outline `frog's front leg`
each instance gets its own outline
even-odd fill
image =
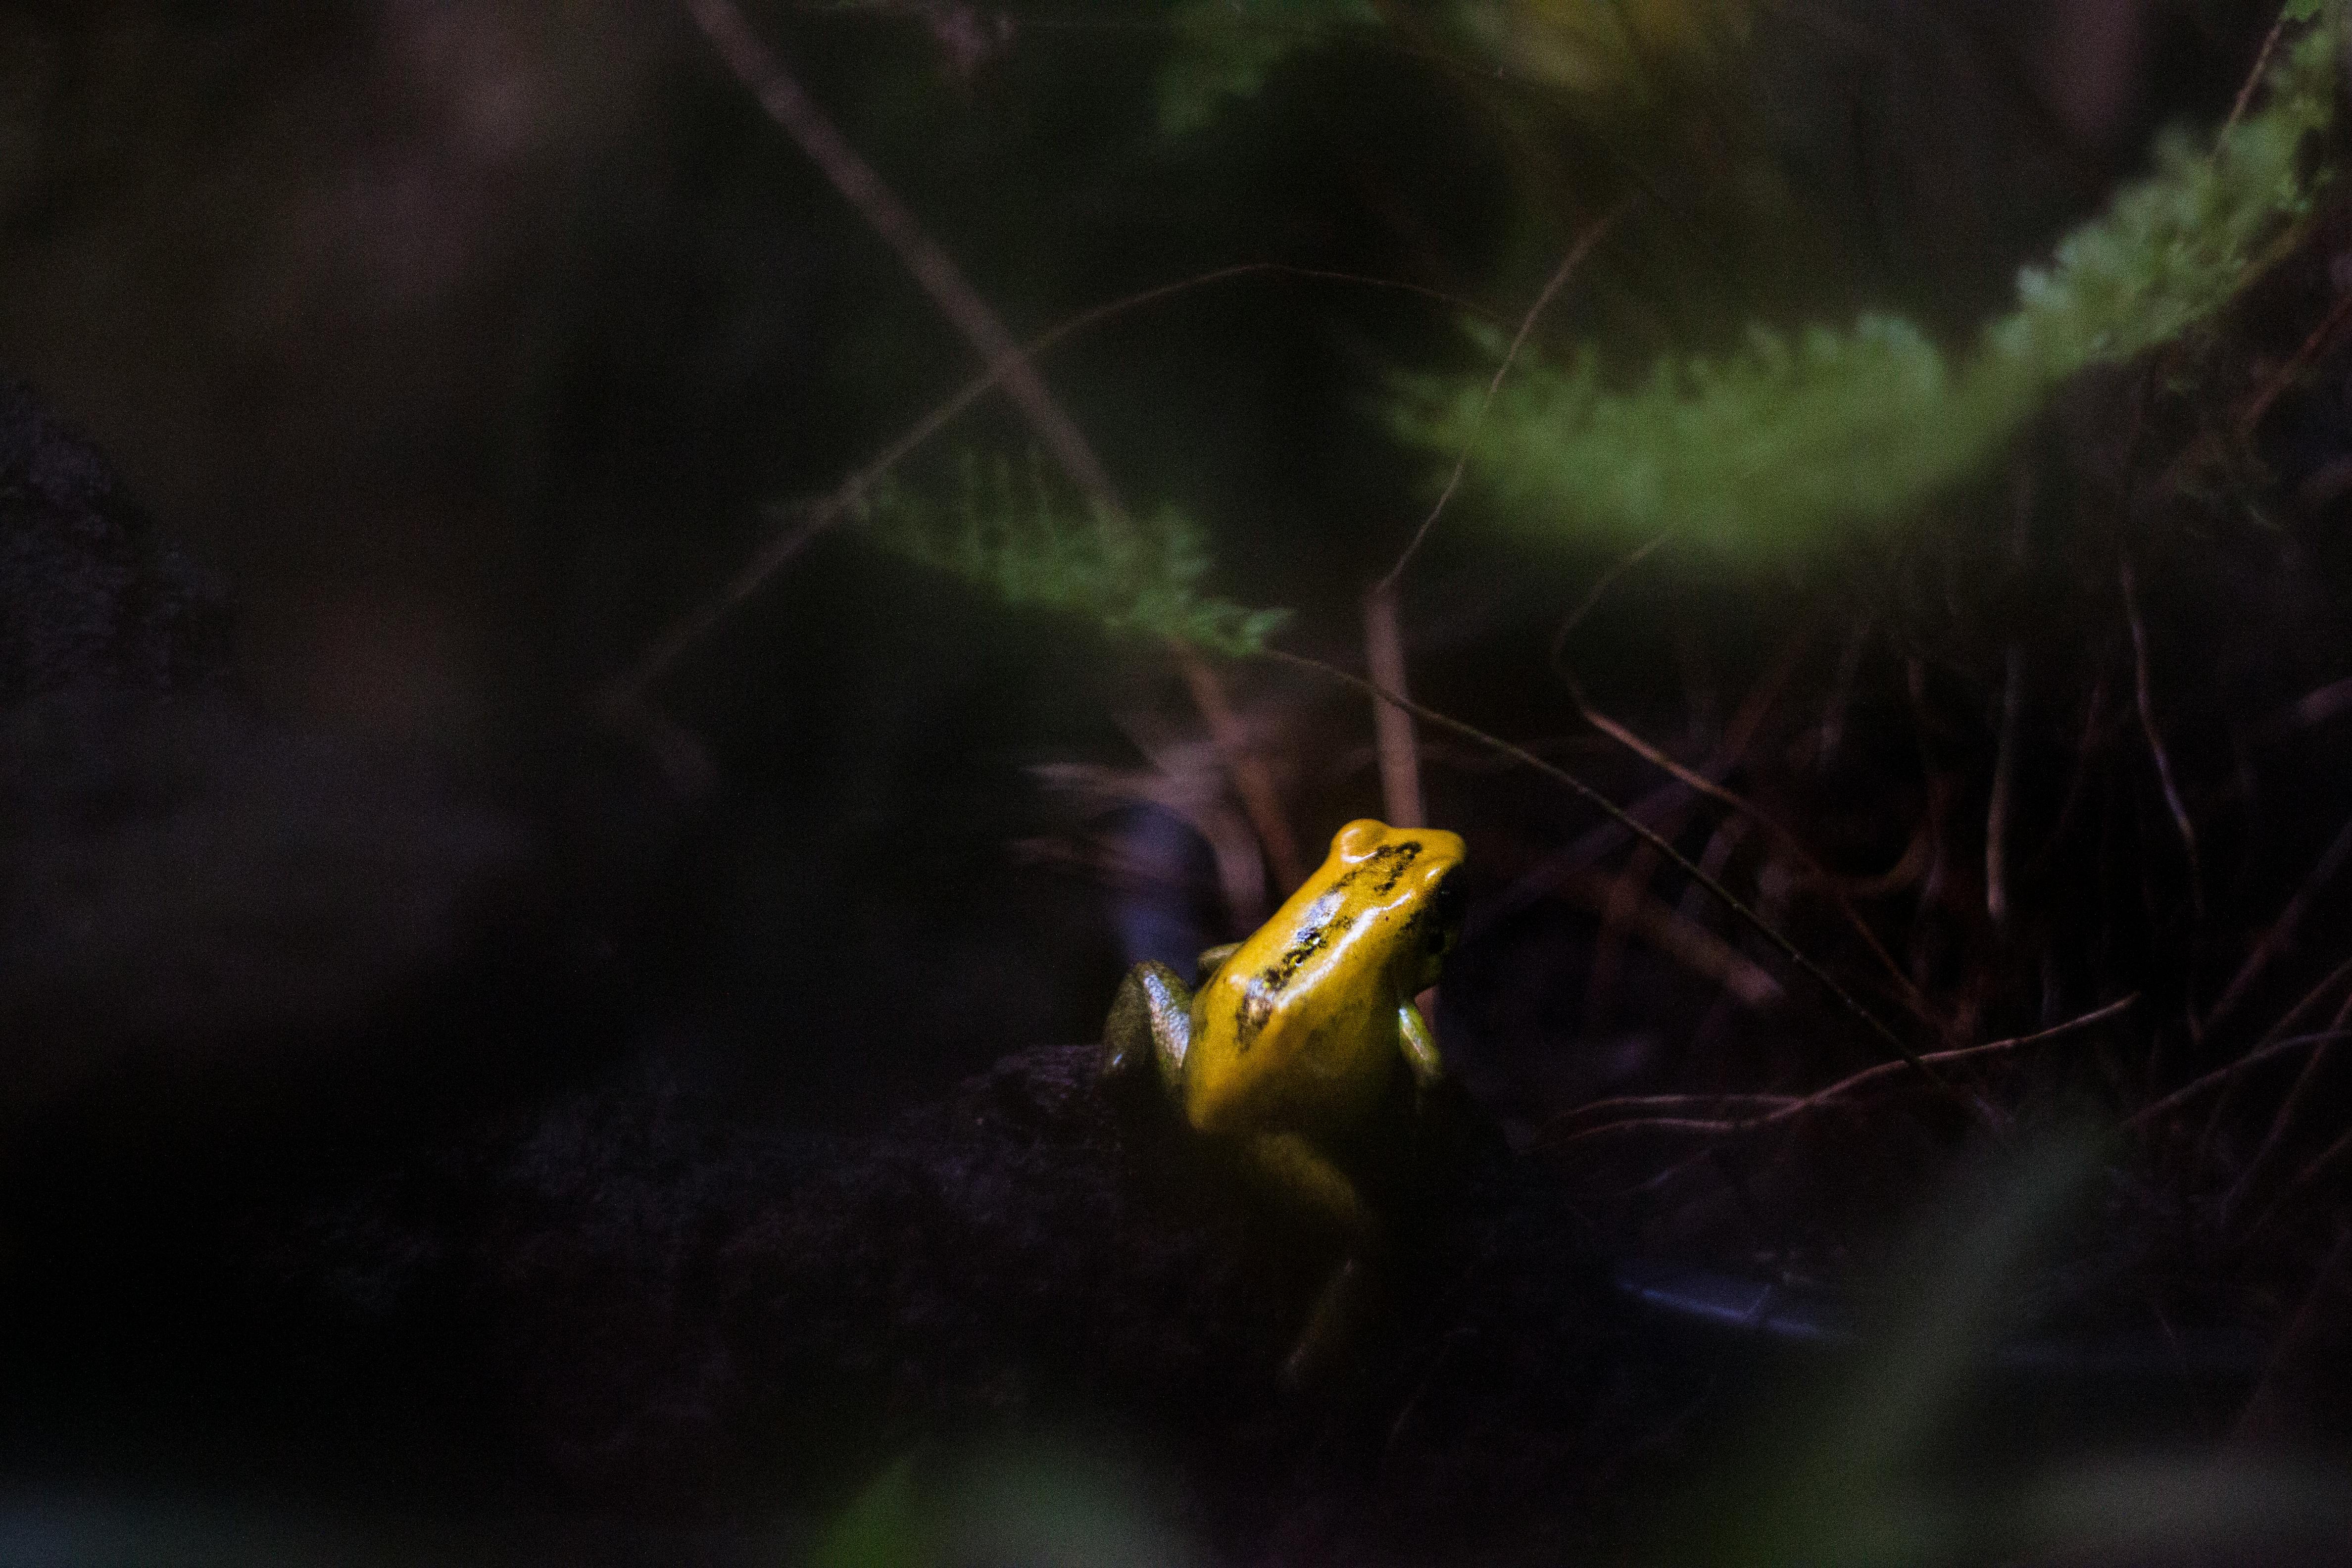
[[[1192,991],[1168,964],[1149,961],[1135,965],[1120,984],[1106,1021],[1097,1074],[1106,1082],[1129,1081],[1150,1063],[1156,1065],[1161,1083],[1172,1098],[1181,1091],[1184,1062],[1190,1047]]]
[[[1408,998],[1399,1005],[1399,1033],[1401,1047],[1413,1078],[1416,1088],[1425,1091],[1443,1080],[1445,1071],[1433,1031],[1413,1001]]]

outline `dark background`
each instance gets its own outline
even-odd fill
[[[651,693],[653,724],[614,726],[597,694],[779,526],[780,508],[830,489],[974,370],[963,342],[676,9],[646,0],[0,5],[0,358],[40,449],[103,452],[119,479],[11,482],[63,523],[94,517],[144,552],[124,625],[173,604],[162,670],[69,653],[10,690],[0,1273],[15,1278],[14,1474],[60,1492],[193,1476],[199,1496],[304,1471],[321,1387],[409,1388],[447,1352],[394,1326],[356,1348],[305,1324],[299,1289],[258,1328],[222,1249],[274,1259],[272,1279],[384,1266],[386,1229],[331,1235],[427,1149],[531,1146],[579,1094],[677,1104],[689,1122],[840,1138],[883,1125],[1007,1052],[1092,1037],[1123,963],[1118,916],[1141,900],[1209,941],[1238,933],[1197,846],[1141,887],[1114,872],[1139,816],[1135,778],[1217,797],[1223,786],[1179,684],[1151,652],[1039,612],[1010,612],[835,531],[696,646]],[[1259,96],[1170,138],[1158,121],[1160,75],[1182,34],[1152,5],[1024,9],[955,1],[751,8],[755,24],[1020,337],[1076,310],[1236,262],[1276,261],[1435,289],[1514,322],[1571,241],[1633,200],[1545,327],[1630,373],[1665,352],[1720,350],[1753,324],[1904,310],[1953,342],[2004,305],[2016,269],[2142,165],[2155,127],[2225,110],[2271,18],[2260,9],[2162,0],[1912,5],[1900,0],[1763,7],[1731,80],[1684,81],[1644,111],[1584,111],[1469,68],[1400,28],[1301,57]],[[1203,520],[1220,594],[1299,612],[1286,646],[1350,662],[1358,600],[1433,493],[1432,466],[1386,436],[1391,373],[1475,363],[1459,311],[1380,289],[1286,276],[1205,286],[1087,333],[1045,363],[1055,392],[1139,503],[1171,500]],[[1874,625],[1851,777],[1775,802],[1860,868],[1898,853],[1934,760],[1887,716],[1928,711],[1948,753],[1982,746],[1999,627],[2036,603],[2091,626],[2074,534],[2039,560],[2040,599],[1996,579],[2003,478],[1944,503],[1916,546],[1733,571],[1693,562],[1628,581],[1578,645],[1601,705],[1698,755],[1801,622],[1804,702],[1836,686],[1837,649]],[[1606,1090],[1790,1087],[1869,1060],[1816,995],[1792,1019],[1741,1027],[1652,955],[1595,957],[1591,914],[1568,903],[1483,917],[1440,1019],[1449,1055],[1522,1142],[1547,1118]],[[2267,502],[2302,495],[2284,543],[2236,516],[2183,525],[2148,575],[2163,658],[2194,699],[2269,713],[2339,673],[2346,564],[2325,500],[2294,487],[2347,448],[2339,365],[2263,427]],[[1545,649],[1560,616],[1614,558],[1507,543],[1465,503],[1404,590],[1416,691],[1598,773],[1622,798],[1655,782],[1573,722]],[[1309,849],[1380,806],[1366,713],[1355,698],[1263,664],[1224,673]],[[2161,929],[2071,946],[2066,857],[2043,925],[2059,957],[1903,954],[1988,1030],[2019,1031],[2178,975]],[[1499,908],[1507,885],[1591,823],[1452,742],[1429,745],[1434,819],[1469,831],[1476,883]],[[2095,491],[2128,403],[2119,384],[2077,389],[2022,446],[2050,497]],[[2280,786],[2235,888],[2265,921],[2334,830],[2336,795]],[[2262,306],[2241,359],[2274,366],[2319,320],[2334,230]],[[405,1404],[378,1390],[387,1448],[415,1455],[468,1405],[464,1370]],[[909,476],[938,479],[959,447],[1018,451],[1024,432],[984,404]],[[2024,776],[2046,820],[2065,795],[2074,719],[2053,689],[2045,768]],[[2116,854],[2169,830],[2139,773],[2092,819],[2127,822]],[[2302,943],[2315,980],[2340,951],[2341,911],[2322,900]],[[470,1187],[416,1202],[411,1236],[464,1223]],[[1840,1195],[1799,1184],[1797,1232],[1837,1231]],[[2120,669],[2119,621],[2086,629],[2082,668]],[[1869,1167],[1866,1227],[1910,1203]],[[2244,771],[2229,724],[2195,768]]]

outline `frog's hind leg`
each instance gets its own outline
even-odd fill
[[[1283,1199],[1336,1232],[1345,1246],[1342,1258],[1319,1291],[1307,1321],[1282,1368],[1283,1384],[1295,1390],[1321,1385],[1359,1335],[1373,1284],[1375,1260],[1382,1247],[1381,1226],[1350,1178],[1308,1140],[1296,1133],[1260,1134],[1247,1141],[1246,1154],[1256,1173],[1275,1187]]]
[[[1272,1186],[1282,1201],[1305,1212],[1308,1217],[1335,1232],[1350,1253],[1366,1250],[1378,1245],[1379,1223],[1359,1192],[1353,1180],[1305,1136],[1292,1131],[1254,1134],[1245,1141],[1244,1152],[1256,1175]]]
[[[1172,1094],[1180,1089],[1190,1037],[1191,993],[1172,967],[1150,961],[1134,965],[1119,986],[1106,1022],[1097,1075],[1105,1081],[1128,1082],[1154,1064],[1163,1086]]]

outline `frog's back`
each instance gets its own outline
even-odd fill
[[[1367,820],[1349,825],[1335,839],[1331,857],[1268,921],[1205,980],[1193,1003],[1194,1035],[1184,1069],[1187,1119],[1203,1131],[1235,1131],[1347,1119],[1366,1110],[1386,1090],[1400,1058],[1398,1008],[1409,996],[1431,891],[1461,858],[1460,840],[1450,833],[1393,829]]]

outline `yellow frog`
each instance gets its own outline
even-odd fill
[[[1248,1169],[1341,1243],[1343,1255],[1284,1371],[1290,1383],[1308,1381],[1338,1345],[1363,1276],[1382,1246],[1381,1225],[1339,1160],[1398,1082],[1400,1061],[1418,1089],[1433,1087],[1444,1074],[1434,1039],[1412,998],[1433,984],[1459,932],[1459,896],[1453,874],[1464,858],[1463,841],[1450,831],[1394,828],[1370,819],[1350,822],[1335,836],[1328,859],[1245,942],[1202,953],[1202,982],[1194,992],[1165,963],[1139,963],[1121,984],[1106,1024],[1101,1070],[1107,1079],[1129,1079],[1152,1064],[1192,1129],[1232,1146]]]

